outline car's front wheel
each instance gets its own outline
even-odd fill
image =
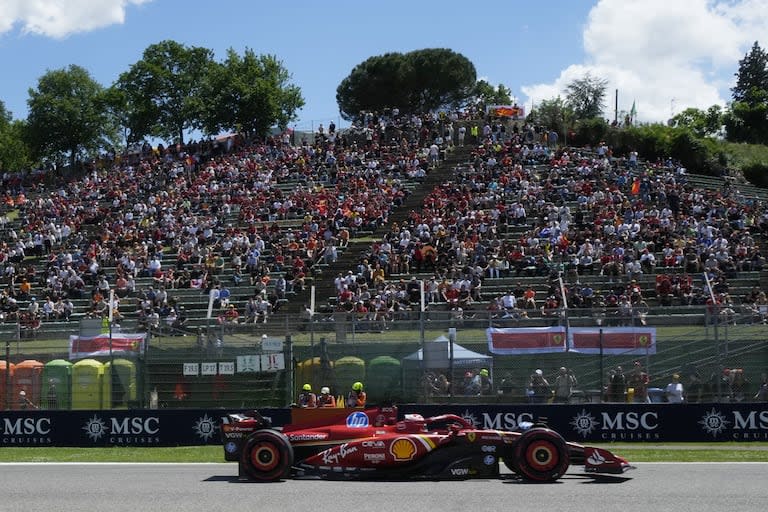
[[[506,464],[527,480],[538,482],[552,482],[560,478],[568,469],[570,462],[569,454],[566,442],[557,432],[544,428],[534,428],[523,433],[514,446],[514,456],[512,464]]]
[[[247,438],[241,456],[241,464],[245,474],[252,480],[266,482],[278,480],[287,474],[293,464],[294,458],[293,448],[285,435],[275,430],[266,429],[256,431]]]

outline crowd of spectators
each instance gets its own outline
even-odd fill
[[[471,126],[470,133],[478,133],[469,161],[428,193],[421,208],[411,211],[406,222],[393,224],[386,235],[372,246],[338,290],[338,309],[362,312],[372,319],[395,319],[401,311],[419,309],[421,287],[401,275],[428,275],[423,281],[428,310],[444,310],[459,318],[489,308],[493,317],[527,317],[533,310],[545,316],[559,314],[565,296],[569,308],[605,307],[623,322],[646,321],[648,291],[658,294],[661,305],[706,305],[728,311],[738,301],[753,308],[756,316],[766,319],[765,293],[731,298],[729,283],[739,272],[762,270],[766,263],[756,240],[768,227],[768,212],[758,200],[743,196],[734,185],[717,190],[697,188],[689,183],[687,170],[671,159],[642,163],[635,152],[618,159],[604,142],[585,149],[555,148],[545,132],[523,123],[503,131],[490,122],[481,127]],[[537,275],[549,288],[543,296],[523,286],[500,293],[483,291],[494,279]],[[581,280],[584,275],[602,276],[600,290]],[[644,276],[660,276],[651,290],[639,284]]]
[[[27,310],[20,311],[19,302],[38,320],[68,319],[74,314],[108,317],[110,311],[119,318],[127,303],[135,305],[141,323],[150,328],[174,324],[173,319],[183,316],[172,292],[177,289],[199,289],[201,294],[247,283],[253,291],[248,300],[233,297],[219,309],[224,318],[233,305],[241,321],[264,322],[293,291],[302,291],[316,261],[332,263],[350,238],[388,223],[388,213],[409,195],[405,184],[423,178],[429,170],[431,147],[439,133],[437,116],[402,116],[396,111],[363,114],[355,129],[341,135],[333,126],[320,129],[314,138],[288,132],[256,142],[233,137],[216,142],[153,148],[147,145],[120,156],[111,153],[77,179],[56,179],[51,172],[27,176],[5,175],[3,200],[7,210],[17,209],[19,221],[11,222],[3,215],[3,241],[0,247],[0,273],[5,281],[0,307],[5,321],[26,318]],[[74,312],[71,300],[88,299],[88,307]]]

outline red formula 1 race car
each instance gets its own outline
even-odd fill
[[[350,478],[382,480],[496,478],[500,476],[499,462],[524,479],[539,482],[557,481],[572,465],[583,465],[586,474],[621,474],[633,467],[625,460],[605,450],[565,441],[558,433],[545,427],[533,426],[524,431],[480,430],[460,416],[446,415],[424,418],[419,415],[407,415],[399,421],[396,407],[381,407],[367,410],[335,409],[306,411],[302,420],[280,428],[272,428],[269,420],[255,411],[248,414],[232,414],[222,419],[221,432],[226,460],[239,462],[239,476],[262,482],[274,481],[289,477],[316,476],[324,478]]]

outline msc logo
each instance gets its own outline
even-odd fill
[[[357,411],[350,414],[346,419],[346,426],[350,428],[364,428],[369,426],[369,421],[368,417],[365,413]]]
[[[32,418],[19,418],[15,420],[4,418],[1,426],[0,424],[0,434],[12,436],[17,435],[48,435],[51,431],[51,422],[50,418],[43,417],[38,419]]]

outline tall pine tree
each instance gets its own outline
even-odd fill
[[[736,85],[732,88],[733,98],[734,102],[742,102],[746,103],[750,106],[755,106],[755,104],[765,100],[765,94],[768,89],[768,54],[759,45],[756,40],[751,49],[739,63],[739,68],[736,74],[737,80]]]
[[[739,63],[739,68],[736,74],[737,83],[732,89],[733,101],[725,118],[728,139],[737,142],[744,142],[760,144],[768,144],[768,54],[755,42],[752,48]]]

